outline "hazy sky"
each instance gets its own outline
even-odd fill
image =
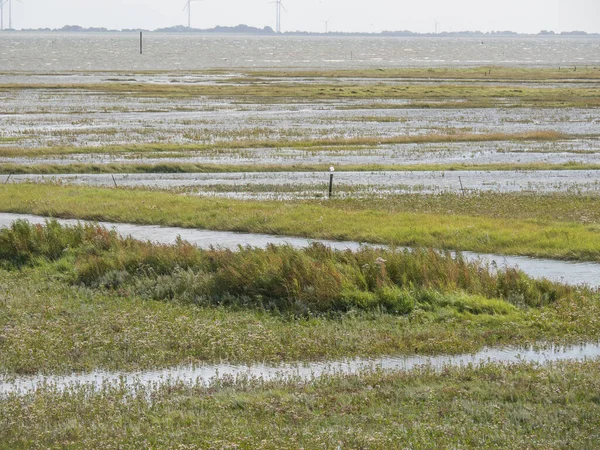
[[[408,30],[420,32],[433,32],[436,20],[440,31],[478,30],[482,31],[501,30],[536,33],[543,29],[558,31],[577,30],[600,33],[600,0],[367,0],[283,0],[287,10],[282,16],[282,31],[325,31],[324,21],[329,20],[329,31],[355,31]],[[187,23],[187,13],[183,10],[186,0],[21,0],[13,0],[13,25],[14,29],[47,27],[59,28],[67,24],[113,28],[146,28],[151,29]],[[205,0],[192,3],[192,27],[207,28],[217,25],[236,25],[241,23],[259,27],[267,25],[275,28],[275,6],[267,0]],[[8,23],[8,5],[4,5],[5,27]]]

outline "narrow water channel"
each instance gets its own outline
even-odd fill
[[[305,247],[314,242],[320,242],[335,249],[344,250],[348,249],[355,250],[366,243],[338,241],[258,234],[228,232],[172,227],[164,227],[153,225],[138,225],[119,223],[98,222],[107,229],[115,229],[121,236],[130,236],[136,239],[165,244],[174,244],[178,237],[200,248],[208,248],[212,246],[224,248],[235,249],[239,246],[251,245],[257,247],[264,247],[269,244],[282,245],[291,245],[298,248]],[[562,261],[514,256],[508,256],[489,254],[483,254],[465,251],[462,255],[469,260],[479,260],[485,263],[494,264],[500,267],[517,267],[533,278],[543,278],[572,285],[586,285],[595,289],[600,288],[600,263]],[[35,224],[43,224],[48,218],[35,215],[0,213],[0,228],[9,226],[18,219],[23,219]],[[62,224],[72,225],[88,222],[75,220],[57,219]]]
[[[378,171],[340,172],[336,174],[336,187],[343,190],[354,188],[368,192],[373,190],[391,192],[418,192],[422,193],[461,192],[463,184],[468,191],[515,192],[531,191],[540,192],[562,192],[576,190],[580,192],[600,192],[600,184],[596,170],[462,171],[458,170],[453,172],[435,171]],[[61,174],[47,175],[32,174],[12,175],[8,180],[12,183],[56,183],[81,186],[99,186],[110,187],[116,184],[121,187],[145,187],[167,189],[174,189],[183,187],[196,188],[202,193],[205,189],[211,190],[215,186],[228,186],[232,188],[229,192],[217,192],[221,195],[239,193],[234,187],[270,186],[274,193],[279,186],[294,186],[288,195],[299,196],[314,189],[319,186],[326,190],[329,174],[322,172],[240,172],[238,173],[198,173],[160,174],[151,173],[133,174]],[[253,192],[251,188],[246,194],[260,196],[261,192]]]
[[[309,381],[315,378],[330,375],[348,375],[378,370],[395,371],[411,371],[423,366],[438,370],[448,367],[465,367],[469,365],[476,366],[495,363],[503,364],[526,363],[545,364],[562,361],[581,361],[600,359],[600,343],[590,343],[575,346],[552,346],[541,349],[529,347],[486,348],[474,354],[431,356],[404,356],[364,359],[350,359],[324,362],[291,364],[272,366],[260,364],[246,366],[222,364],[194,366],[179,366],[162,370],[126,373],[97,371],[87,374],[64,376],[38,376],[17,378],[9,381],[3,381],[0,377],[0,396],[30,393],[43,386],[48,386],[61,390],[71,387],[84,385],[99,388],[104,385],[116,384],[129,387],[143,386],[150,388],[167,383],[208,384],[219,379],[243,377],[258,378],[266,381],[280,379],[291,379],[301,381]]]

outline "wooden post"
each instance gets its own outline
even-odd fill
[[[5,186],[9,181],[12,175],[12,172],[11,175],[10,173],[4,183]]]
[[[329,198],[333,197],[332,196],[333,190],[333,181],[334,173],[333,173],[335,170],[333,166],[331,166],[330,169],[330,173],[329,192]]]
[[[140,54],[143,54],[143,33],[144,32],[140,31]]]
[[[118,188],[114,175],[111,175],[115,188]]]
[[[460,176],[459,175],[459,180],[461,188],[461,191],[463,195],[465,194],[464,189],[462,182],[462,180]]]

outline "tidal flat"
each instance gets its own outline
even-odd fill
[[[306,248],[278,246],[199,249],[181,239],[165,244],[138,241],[93,224],[18,223],[0,231],[0,382],[108,371],[117,374],[211,364],[269,366],[317,364],[344,359],[473,354],[483,349],[536,348],[597,343],[600,338],[600,297],[595,286],[532,277],[516,268],[463,258],[460,251],[536,257],[590,264],[600,263],[598,186],[600,161],[600,71],[595,67],[399,67],[377,67],[379,62],[362,60],[354,70],[347,63],[324,71],[320,65],[281,70],[274,65],[169,71],[149,68],[100,70],[6,70],[0,81],[0,211],[74,219],[257,233],[390,245],[338,250],[316,243]],[[218,377],[206,384],[164,380],[153,385],[39,386],[27,393],[9,392],[0,397],[0,448],[168,448],[175,440],[188,448],[391,448],[401,443],[414,447],[593,448],[598,441],[598,358],[549,363],[507,362],[435,369],[430,367],[331,374],[313,379],[286,378]],[[329,166],[336,166],[334,196],[327,198]]]

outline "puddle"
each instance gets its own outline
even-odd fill
[[[346,241],[336,241],[261,234],[256,234],[229,232],[148,225],[140,225],[117,223],[99,222],[99,224],[109,229],[115,229],[121,236],[130,236],[136,239],[165,244],[174,244],[178,237],[200,248],[208,248],[212,246],[217,246],[223,248],[236,249],[240,246],[247,246],[264,247],[269,244],[280,245],[291,245],[298,248],[305,247],[314,242],[320,242],[334,249],[343,250],[358,250],[360,246],[370,244]],[[600,264],[588,262],[573,262],[513,256],[486,254],[465,251],[460,253],[468,260],[478,260],[484,263],[493,264],[499,267],[517,267],[533,278],[543,278],[572,285],[586,285],[595,289],[600,287]],[[7,227],[16,220],[23,219],[35,224],[43,224],[48,218],[34,215],[20,214],[0,213],[0,227]],[[61,224],[73,225],[85,221],[58,219]]]
[[[79,374],[67,376],[42,376],[20,377],[10,381],[0,381],[0,397],[12,394],[26,394],[46,385],[62,390],[77,386],[88,386],[99,388],[107,384],[131,387],[144,386],[148,388],[154,388],[158,385],[178,382],[190,385],[208,384],[219,379],[243,377],[260,378],[264,380],[289,379],[300,381],[310,381],[318,377],[330,375],[347,375],[379,370],[392,371],[410,371],[424,366],[439,370],[449,367],[464,367],[470,365],[528,363],[545,364],[562,361],[582,361],[600,358],[600,343],[589,343],[576,346],[552,346],[542,349],[531,347],[486,348],[476,353],[448,356],[403,356],[361,359],[352,359],[302,364],[286,364],[278,366],[272,366],[261,364],[247,366],[222,364],[195,366],[179,366],[162,370],[129,373],[96,371],[88,374]]]

